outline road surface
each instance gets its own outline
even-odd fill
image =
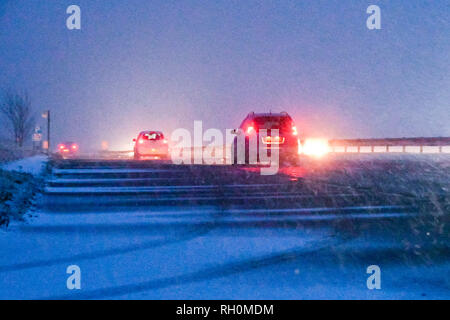
[[[283,168],[274,176],[261,176],[257,167],[205,166],[181,166],[149,161],[65,160],[54,162],[51,174],[46,177],[45,193],[40,200],[39,209],[27,223],[16,223],[0,235],[0,299],[403,299],[425,299],[450,298],[449,284],[448,189],[438,189],[448,180],[448,164],[438,169],[445,174],[432,177],[432,198],[420,195],[424,182],[417,184],[417,175],[402,164],[394,166],[388,161],[350,162]],[[81,290],[68,290],[66,268],[75,264],[81,269]],[[378,265],[381,271],[381,289],[369,290],[367,286],[367,267]],[[429,177],[433,172],[411,164],[417,170]],[[405,185],[404,173],[414,176],[410,185]]]

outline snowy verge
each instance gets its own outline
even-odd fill
[[[45,155],[37,155],[32,157],[24,158],[19,160],[13,161],[3,165],[1,168],[6,171],[14,171],[31,174],[31,175],[36,176],[42,174],[49,158]]]
[[[47,163],[47,157],[39,155],[11,162],[0,167],[0,226],[8,226],[12,219],[18,220],[22,220],[25,214],[31,210],[34,206],[36,196],[40,192],[42,184],[41,174],[43,174]]]

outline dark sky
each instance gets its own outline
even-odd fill
[[[27,89],[37,110],[50,108],[54,116],[53,138],[58,141],[74,140],[86,147],[99,147],[102,140],[108,140],[112,148],[126,148],[133,136],[143,129],[159,129],[169,133],[177,127],[192,128],[194,120],[203,120],[205,128],[236,128],[249,111],[287,111],[293,116],[301,133],[309,136],[350,137],[450,136],[450,1],[300,0],[291,1],[275,0],[154,1],[150,0],[0,0],[0,87]],[[66,8],[72,4],[80,5],[82,12],[82,29],[71,31],[66,28]],[[367,7],[372,4],[381,6],[382,30],[366,29]]]

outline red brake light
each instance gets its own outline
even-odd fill
[[[255,130],[253,126],[249,126],[248,128],[247,126],[247,132],[246,130],[247,134],[250,134]]]
[[[139,139],[139,144],[143,144],[144,142],[144,140],[143,139]]]
[[[78,147],[77,145],[72,145],[72,149],[76,150]]]
[[[292,129],[293,132],[291,133],[295,136],[299,135],[298,134],[296,126],[293,126]]]
[[[277,136],[271,137],[273,136],[262,137],[262,142],[265,144],[283,144],[285,142],[285,138],[283,137]]]
[[[61,150],[65,148],[65,146],[63,145],[59,145],[59,149],[61,149]]]

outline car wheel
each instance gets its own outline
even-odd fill
[[[248,165],[250,164],[250,156],[249,137],[246,137],[245,140],[245,164]]]
[[[299,166],[300,164],[300,159],[298,157],[294,156],[293,158],[292,156],[292,164],[295,166]]]
[[[232,152],[232,159],[231,163],[234,167],[235,166],[237,165],[237,147],[235,141],[232,144],[231,150]]]
[[[246,140],[244,150],[244,160],[243,164],[249,165],[249,145],[248,138],[246,138]],[[240,164],[238,162],[237,147],[237,143],[235,142],[232,147],[233,155],[232,165],[236,165]]]

